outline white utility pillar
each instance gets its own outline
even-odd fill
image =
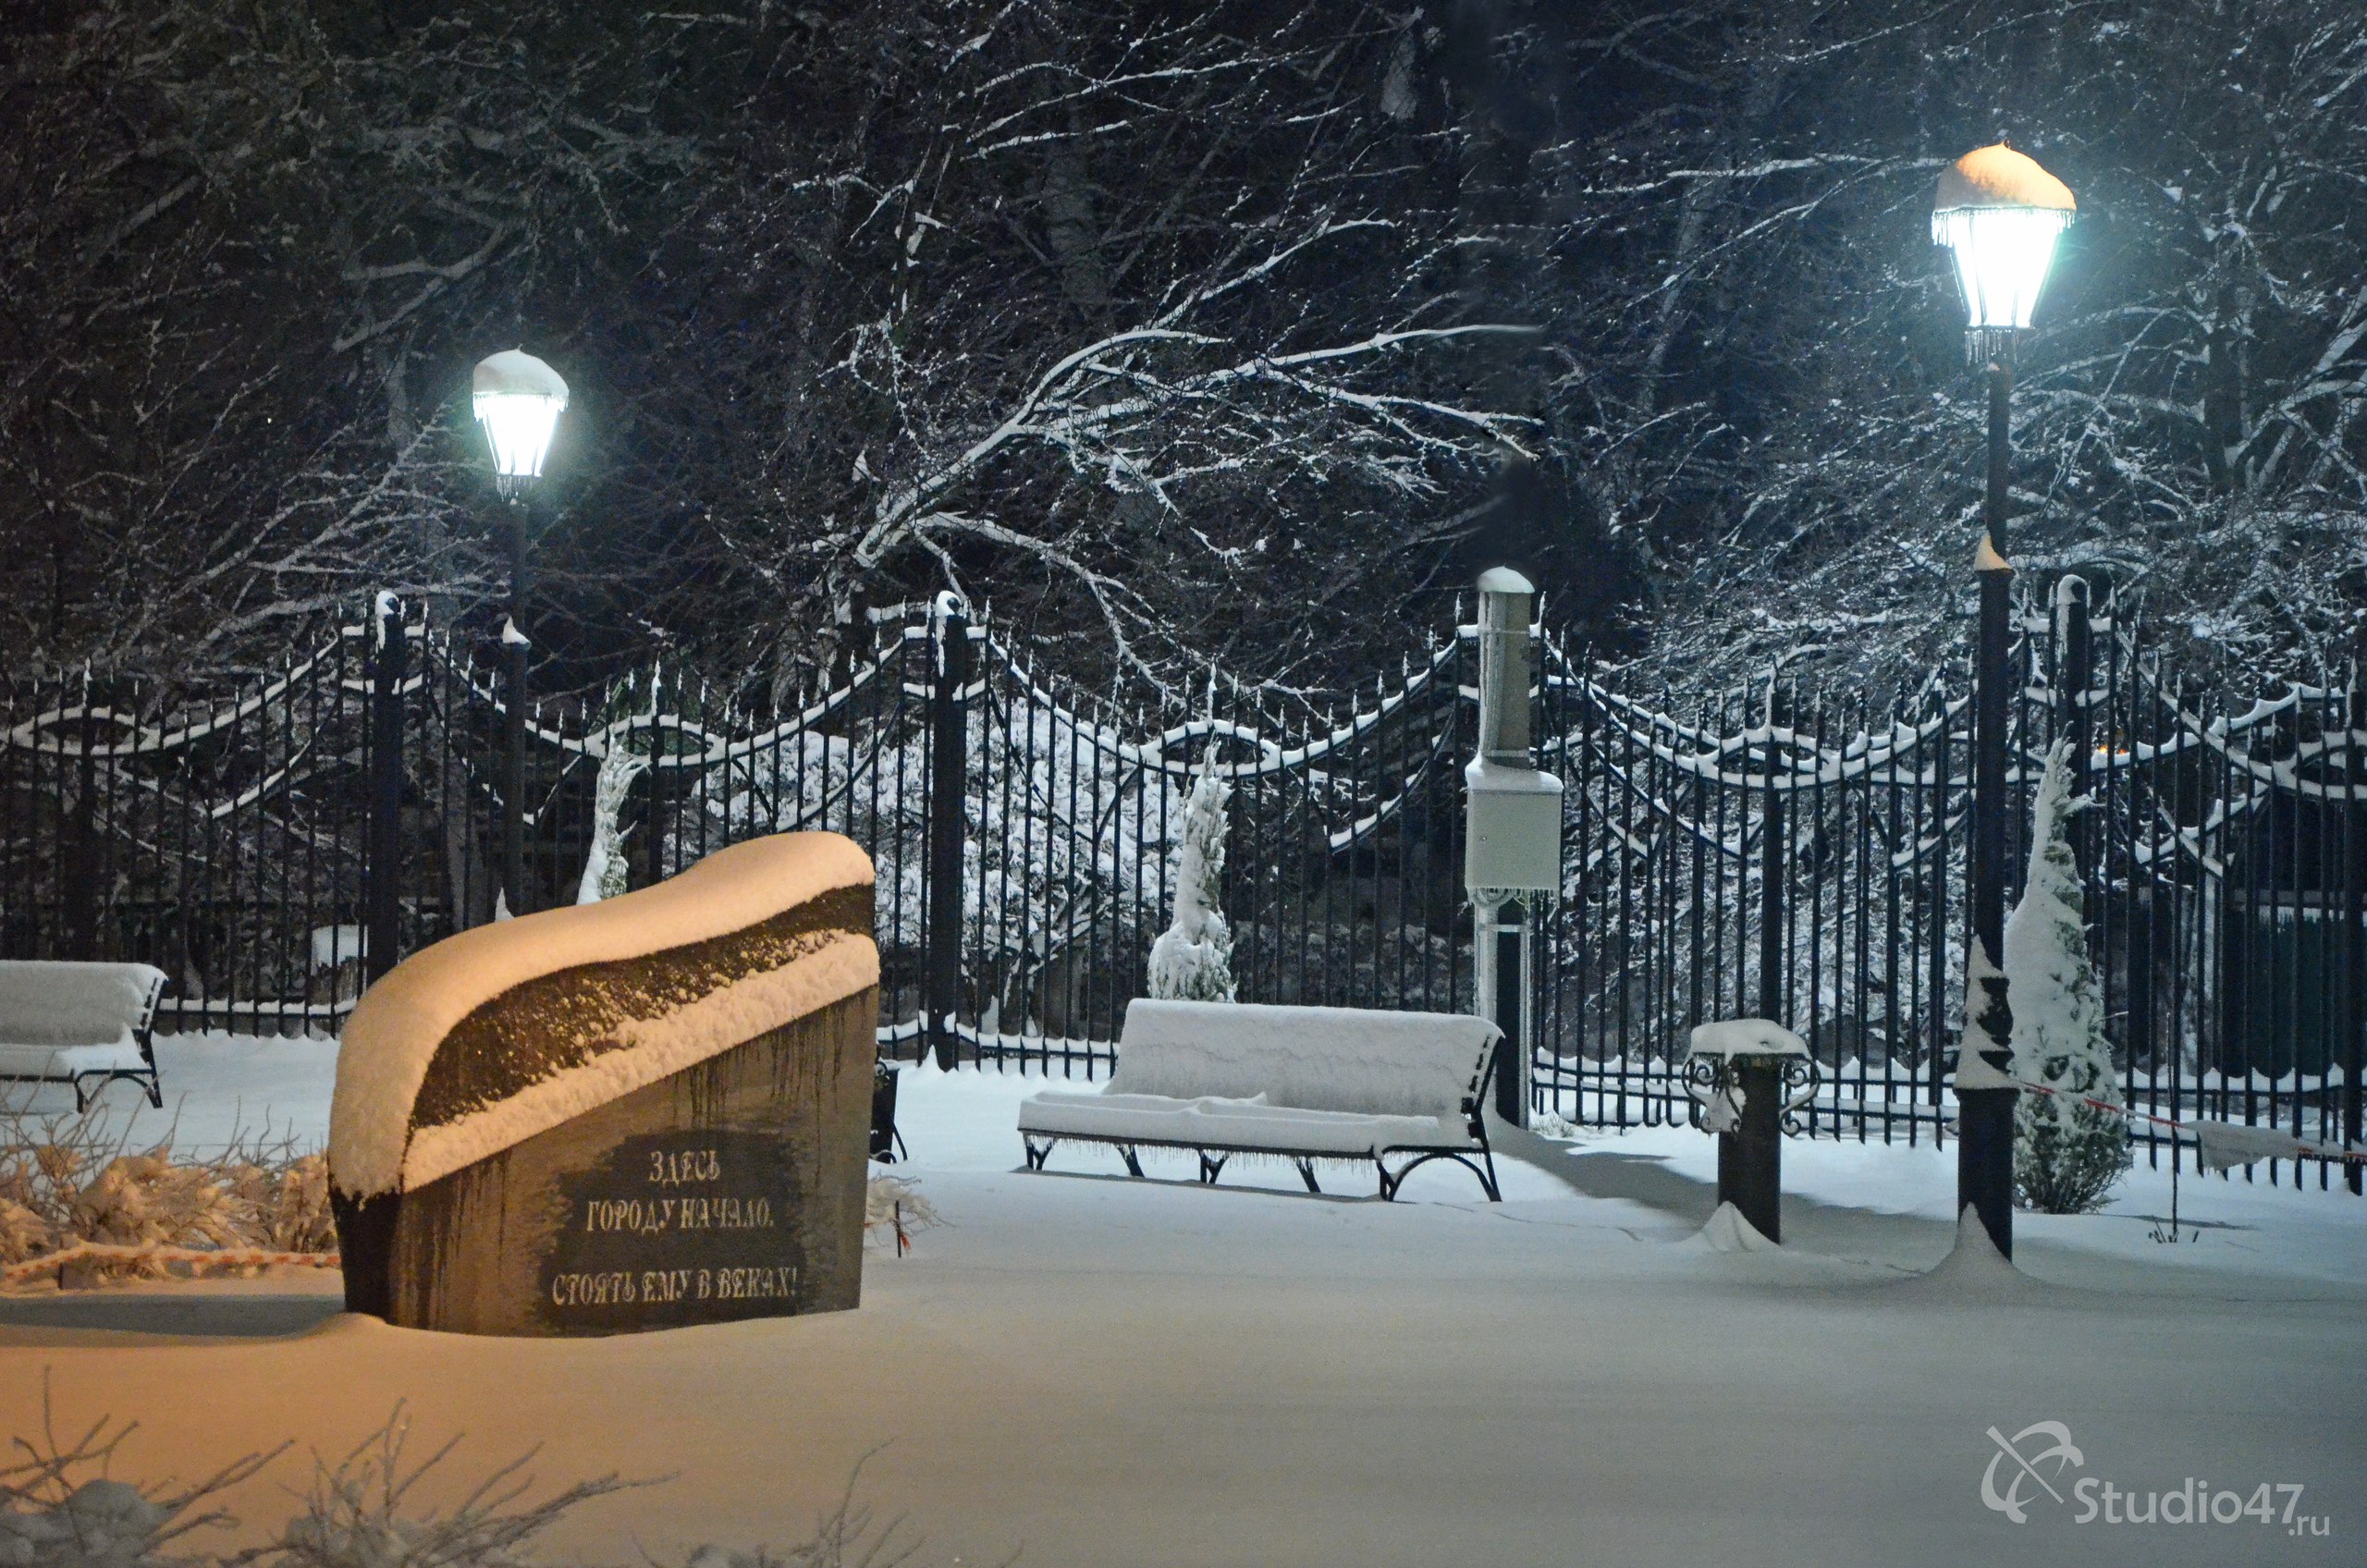
[[[1528,1119],[1537,984],[1536,914],[1558,898],[1561,869],[1562,781],[1534,766],[1531,729],[1539,635],[1533,622],[1534,587],[1522,573],[1498,566],[1478,578],[1479,706],[1478,754],[1466,767],[1466,888],[1475,912],[1476,1010],[1505,1031],[1495,1066],[1495,1107],[1502,1119],[1525,1127]]]

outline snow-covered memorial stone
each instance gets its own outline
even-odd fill
[[[329,1164],[349,1307],[405,1326],[495,1335],[593,1335],[856,1306],[859,1291],[879,962],[872,936],[873,867],[860,847],[832,833],[779,835],[723,849],[656,888],[474,928],[427,949],[394,969],[362,998],[345,1030],[331,1113]]]

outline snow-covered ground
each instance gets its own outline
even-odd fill
[[[405,1401],[421,1439],[466,1432],[460,1456],[485,1467],[539,1443],[533,1471],[551,1483],[614,1471],[672,1480],[585,1506],[544,1555],[623,1562],[705,1539],[736,1546],[799,1540],[864,1454],[863,1495],[926,1538],[919,1562],[1055,1564],[2356,1562],[2367,1523],[2367,1201],[2189,1176],[2180,1197],[2190,1242],[2156,1243],[2167,1174],[2135,1171],[2105,1215],[2019,1220],[2021,1276],[1940,1264],[1951,1245],[1954,1150],[1788,1142],[1785,1248],[1742,1251],[1710,1218],[1713,1145],[1692,1132],[1504,1138],[1501,1207],[1453,1167],[1426,1167],[1392,1207],[1343,1171],[1341,1198],[1309,1198],[1287,1166],[1228,1170],[1222,1189],[1192,1186],[1188,1156],[1148,1167],[1171,1182],[1125,1181],[1113,1156],[1063,1148],[1046,1175],[1020,1171],[1015,1102],[1042,1080],[914,1070],[901,1085],[910,1174],[947,1220],[905,1257],[871,1254],[859,1312],[597,1341],[509,1341],[421,1334],[339,1316],[325,1276],[0,1302],[0,1422],[32,1431],[48,1367],[62,1427],[106,1412],[141,1421],[117,1473],[186,1476],[290,1438],[300,1448],[232,1501],[258,1521],[281,1517],[308,1448],[340,1454]],[[142,1142],[177,1112],[178,1138],[203,1146],[263,1123],[314,1142],[325,1133],[333,1047],[311,1041],[166,1040],[167,1113],[139,1111],[126,1131]],[[2102,1487],[2176,1494],[2190,1477],[2249,1503],[2265,1482],[2278,1524],[2108,1524]],[[2023,1480],[2024,1524],[1983,1504],[2023,1473],[1996,1443],[2044,1420],[2063,1423],[2080,1462],[2039,1458],[2052,1433],[2015,1445],[2067,1501]],[[2282,1484],[2327,1535],[2293,1538]],[[2079,1525],[2082,1478],[2100,1516]]]

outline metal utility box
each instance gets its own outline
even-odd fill
[[[1532,768],[1478,760],[1465,768],[1467,804],[1465,879],[1466,891],[1559,893],[1561,876],[1562,781],[1557,776]]]

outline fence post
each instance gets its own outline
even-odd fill
[[[95,747],[97,743],[96,696],[87,666],[82,675],[77,772],[78,792],[72,835],[62,870],[66,954],[76,959],[93,961],[104,957],[99,949],[97,905],[100,860],[97,829]]]
[[[665,778],[659,763],[668,744],[667,730],[663,725],[653,725],[648,735],[649,761],[642,775],[644,807],[639,851],[642,862],[642,887],[654,887],[665,879],[663,823],[667,807]],[[650,710],[654,715],[659,710],[663,689],[662,666],[654,666],[651,671]],[[678,674],[676,711],[681,713],[685,690]],[[622,845],[612,852],[624,855]]]
[[[835,612],[841,631],[833,657],[834,685],[842,690],[851,687],[861,659],[870,654],[875,644],[870,616],[869,596],[865,589],[858,584],[849,590],[847,597]]]
[[[2367,1035],[2367,828],[2362,826],[2361,799],[2367,784],[2361,768],[2361,748],[2367,743],[2367,688],[2362,688],[2357,665],[2349,670],[2345,699],[2346,745],[2344,749],[2345,811],[2346,959],[2349,1023],[2342,1039],[2343,1085],[2341,1117],[2342,1137],[2345,1148],[2359,1148],[2362,1136],[2362,1109],[2367,1109],[2367,1094],[2362,1093],[2362,1035]],[[2351,1194],[2360,1194],[2366,1184],[2360,1161],[2346,1162],[2345,1181]]]
[[[2057,740],[2067,741],[2068,783],[2075,797],[2085,797],[2091,750],[2088,693],[2092,676],[2092,654],[2090,584],[2077,574],[2066,574],[2055,585],[2055,668],[2053,673],[2055,698]],[[2071,842],[2083,876],[2092,864],[2089,812],[2074,816],[2069,827]]]
[[[1730,1203],[1768,1240],[1780,1242],[1782,1058],[1756,1055],[1729,1055],[1724,1067],[1743,1091],[1743,1109],[1735,1125],[1718,1136],[1718,1198]],[[1793,706],[1771,672],[1767,710],[1768,739],[1764,753],[1764,786],[1761,797],[1761,864],[1759,1011],[1767,1022],[1785,1026],[1787,994],[1784,972],[1788,822],[1785,798],[1775,787],[1785,752],[1775,729],[1792,724]]]
[[[1769,1022],[1784,1024],[1786,1000],[1784,974],[1787,823],[1784,798],[1775,786],[1784,753],[1774,730],[1791,722],[1791,707],[1771,674],[1767,713],[1769,736],[1764,754],[1765,784],[1761,799],[1761,863],[1759,1013]]]
[[[528,911],[523,881],[524,848],[527,643],[506,626],[504,643],[506,674],[502,786],[501,894],[503,909],[512,917]]]
[[[940,1069],[950,1070],[958,1061],[958,1041],[952,1026],[961,1003],[963,869],[966,835],[966,701],[963,691],[971,678],[972,663],[967,620],[950,593],[940,594],[935,618],[930,706],[931,743],[926,808],[928,891],[925,937],[924,1035]]]
[[[364,937],[362,957],[366,984],[374,984],[396,964],[399,945],[400,815],[404,779],[403,736],[403,686],[407,671],[407,634],[401,604],[391,594],[380,593],[374,602],[365,868]]]

